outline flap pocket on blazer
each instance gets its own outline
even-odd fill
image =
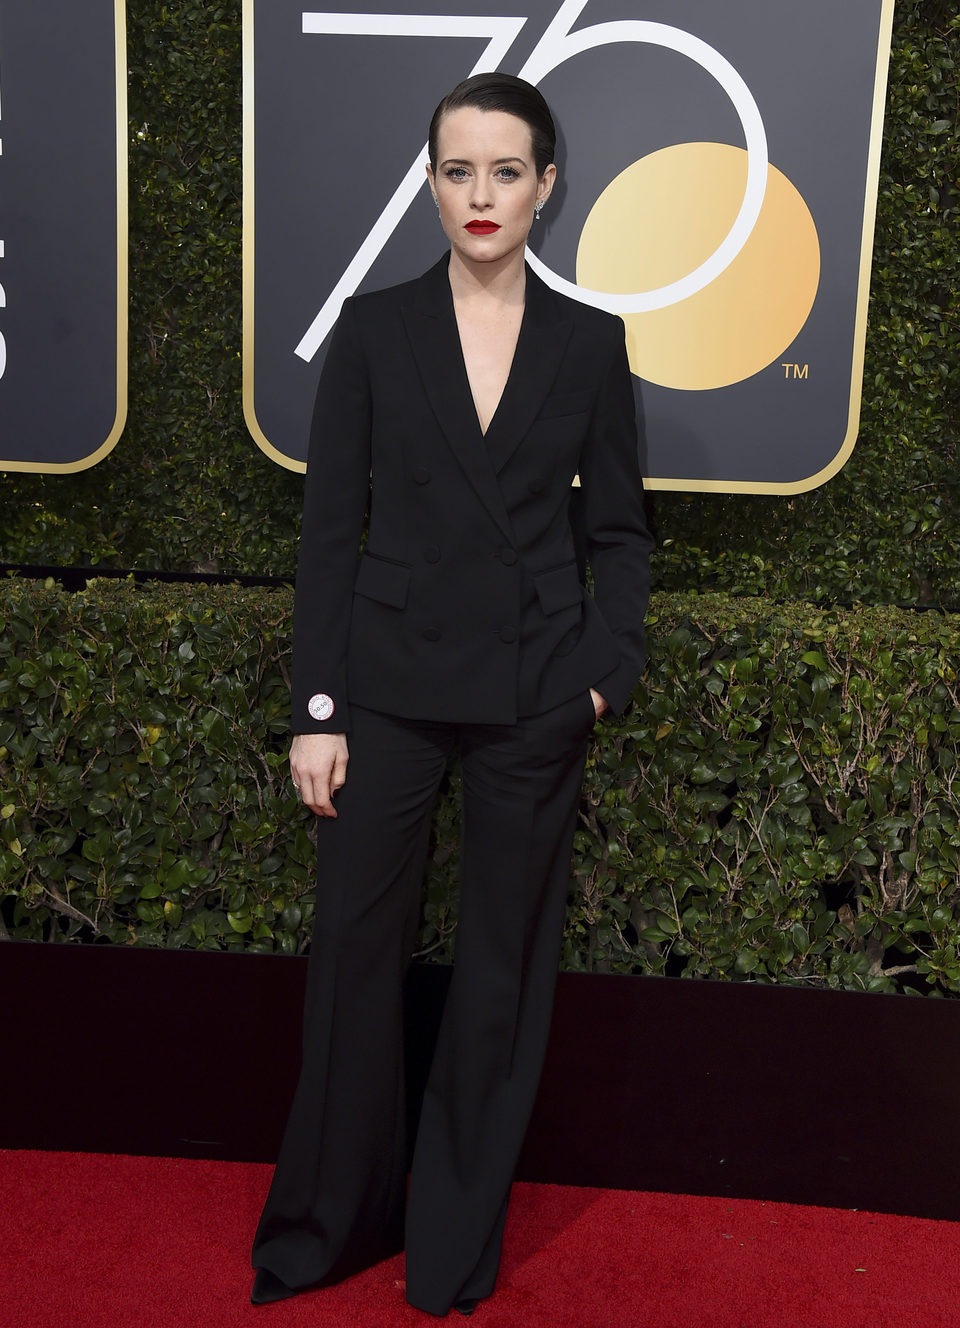
[[[408,566],[395,562],[383,560],[372,555],[364,554],[361,558],[357,577],[355,583],[355,592],[373,600],[398,609],[404,608],[407,601],[411,570]]]
[[[592,409],[594,396],[592,392],[559,393],[552,394],[545,399],[538,413],[538,419],[554,418],[586,412]]]
[[[545,614],[551,614],[580,603],[582,599],[582,588],[579,580],[576,562],[573,560],[568,563],[535,574],[533,579],[540,604]]]

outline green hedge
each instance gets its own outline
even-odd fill
[[[886,991],[960,992],[960,827],[958,823],[960,618],[879,608],[843,612],[717,596],[656,595],[651,612],[652,658],[631,715],[600,727],[588,764],[564,951],[565,968],[608,972],[661,973]],[[102,941],[186,948],[299,952],[308,939],[314,854],[309,824],[286,774],[289,590],[149,586],[96,580],[80,595],[13,580],[0,583],[0,875],[5,933],[16,938]],[[452,952],[456,914],[456,777],[438,807],[425,900],[421,950],[441,960]]]
[[[264,458],[246,434],[240,398],[241,82],[241,0],[132,0],[128,7],[130,88],[131,308],[129,423],[114,453],[93,470],[77,476],[7,475],[0,490],[0,558],[9,562],[292,574],[301,481]],[[960,414],[960,312],[956,279],[957,180],[960,174],[956,72],[960,20],[945,0],[898,0],[890,75],[860,441],[844,471],[821,490],[794,498],[659,494],[653,503],[661,541],[655,572],[660,589],[686,591],[698,588],[816,600],[960,604],[960,512],[956,459]]]

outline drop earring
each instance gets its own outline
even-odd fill
[[[534,220],[539,222],[541,210],[544,205],[544,200],[538,200],[535,205],[534,214]]]

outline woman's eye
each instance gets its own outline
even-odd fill
[[[501,180],[508,181],[518,178],[519,172],[511,167],[505,166],[498,169],[497,175]]]
[[[467,178],[467,171],[462,167],[448,167],[445,172],[446,178],[453,180],[461,180]]]

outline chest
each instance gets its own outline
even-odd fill
[[[473,402],[481,429],[485,433],[496,411],[508,380],[513,362],[523,314],[522,306],[508,309],[493,317],[457,311],[457,322],[461,348]]]

